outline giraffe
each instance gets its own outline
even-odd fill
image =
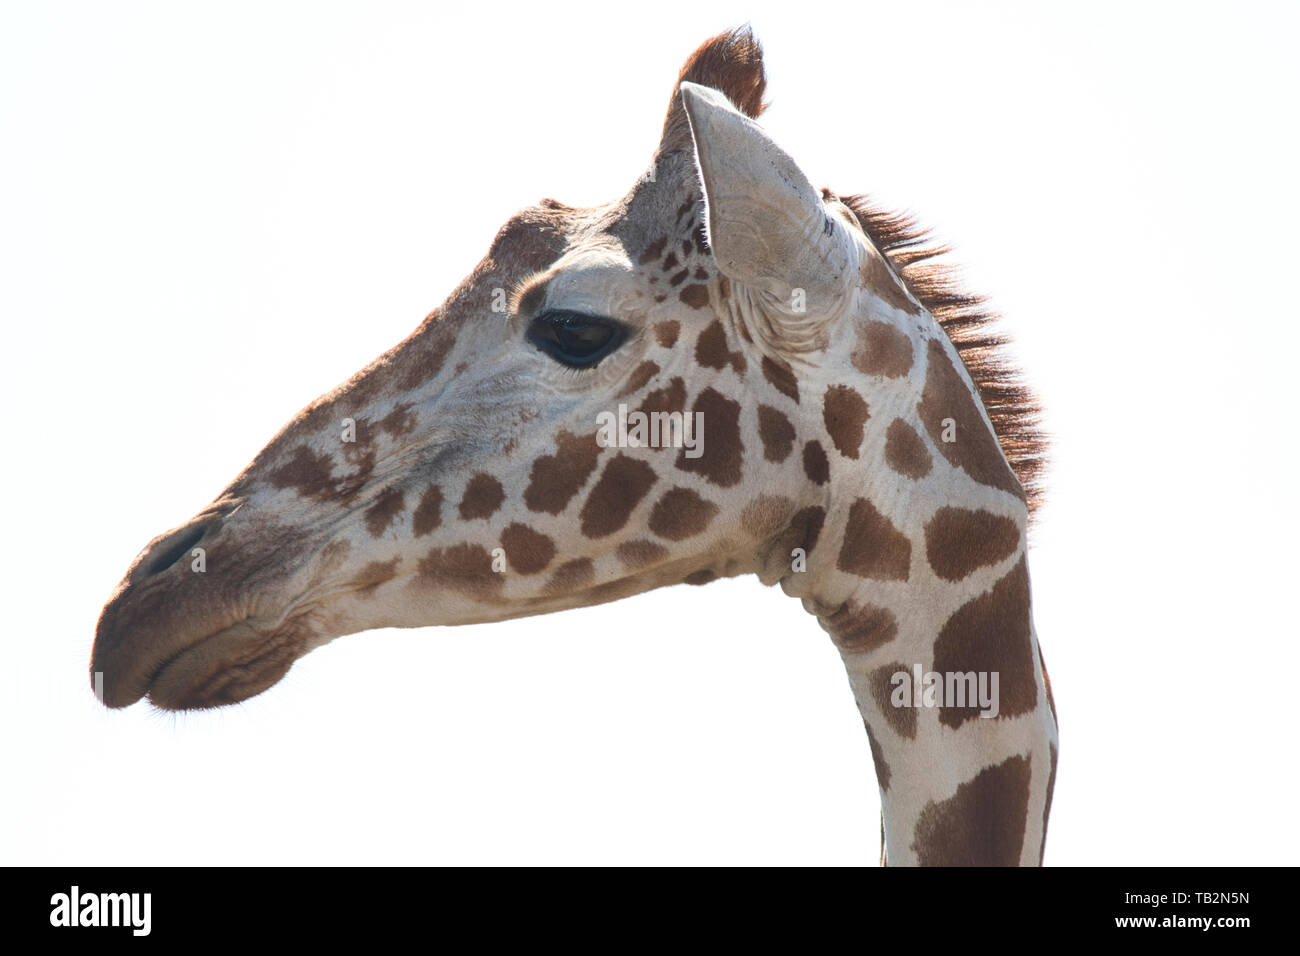
[[[1044,448],[1034,400],[1006,359],[987,312],[949,281],[911,220],[877,208],[867,198],[820,191],[757,123],[767,82],[760,47],[747,27],[706,40],[682,66],[652,163],[621,200],[587,209],[544,200],[509,219],[478,266],[410,336],[294,417],[209,506],[141,551],[101,613],[90,666],[100,700],[116,709],[146,698],[159,709],[202,709],[241,701],[272,687],[299,657],[336,637],[374,628],[485,623],[603,603],[666,586],[750,574],[800,600],[838,647],[864,724],[881,796],[882,862],[890,865],[1041,864],[1057,758],[1056,713],[1032,621],[1026,539]],[[697,446],[603,434],[597,423],[619,410],[661,421],[670,440],[698,420]],[[967,676],[996,680],[996,715],[960,691]]]

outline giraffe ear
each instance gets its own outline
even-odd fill
[[[757,298],[772,329],[766,330],[781,350],[806,351],[823,345],[823,330],[849,299],[858,267],[858,248],[843,221],[827,214],[819,194],[792,158],[750,118],[737,110],[722,92],[684,80],[679,86],[695,147],[695,157],[705,197],[707,237],[720,271]]]

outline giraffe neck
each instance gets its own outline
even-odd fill
[[[937,323],[869,253],[862,271],[872,279],[858,296],[852,340],[832,344],[826,354],[848,357],[800,386],[821,405],[821,430],[804,445],[811,492],[804,511],[819,512],[760,555],[760,576],[801,600],[837,645],[865,726],[881,792],[885,856],[894,864],[1040,863],[1056,760],[1056,725],[1032,620],[1026,556],[1027,505],[961,360]]]

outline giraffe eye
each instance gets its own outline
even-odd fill
[[[574,312],[557,310],[544,312],[532,320],[525,337],[557,361],[571,368],[582,369],[594,367],[600,360],[620,346],[627,336],[627,327],[611,319]]]

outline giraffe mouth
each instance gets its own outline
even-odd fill
[[[145,695],[154,707],[170,711],[211,709],[239,702],[261,693],[282,679],[294,662],[305,650],[308,634],[303,627],[286,625],[268,633],[259,631],[246,622],[241,622],[185,648],[164,661],[149,678]]]

